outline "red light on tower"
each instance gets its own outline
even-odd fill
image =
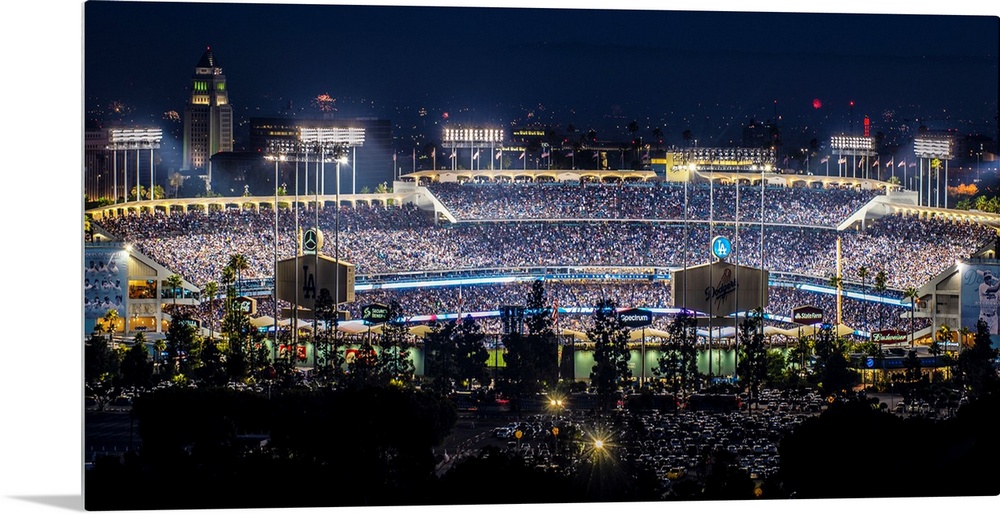
[[[870,137],[870,118],[866,115],[863,120],[864,133],[864,137]]]

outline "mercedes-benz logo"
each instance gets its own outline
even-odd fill
[[[317,249],[318,243],[316,234],[315,230],[311,229],[306,231],[304,235],[303,248],[308,251],[314,251]]]

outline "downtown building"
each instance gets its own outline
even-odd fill
[[[220,152],[232,152],[234,139],[233,128],[234,124],[232,107],[228,99],[228,91],[225,77],[210,48],[207,48],[198,63],[192,76],[190,94],[183,115],[183,130],[182,171],[206,170],[213,155]],[[208,175],[212,175],[209,168]]]

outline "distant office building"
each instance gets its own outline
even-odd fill
[[[246,194],[254,196],[265,196],[274,194],[274,164],[264,158],[264,154],[254,151],[235,151],[217,153],[211,157],[212,179],[211,190],[223,196],[235,197]],[[295,179],[289,163],[283,163],[278,186]],[[288,184],[289,192],[293,186]]]
[[[774,135],[777,129],[770,121],[766,122],[757,121],[752,119],[744,125],[743,130],[742,146],[745,148],[766,148],[772,146]]]
[[[350,149],[346,165],[341,166],[341,194],[361,193],[363,189],[373,192],[378,185],[384,182],[391,188],[394,177],[391,120],[370,118],[316,119],[284,117],[250,118],[250,150],[264,156],[268,151],[269,142],[274,140],[292,142],[297,141],[299,128],[360,128],[364,130],[364,144]],[[335,194],[335,166],[326,165],[324,181],[321,191],[326,194]],[[395,164],[410,172],[408,159]],[[315,184],[311,181],[307,191],[315,192]],[[317,155],[313,154],[308,157],[314,166]],[[300,192],[306,192],[306,184],[300,184]],[[283,171],[283,180],[290,180]],[[288,183],[289,192],[293,190],[292,184]],[[286,163],[285,168],[293,165]]]
[[[107,149],[110,141],[110,130],[87,130],[84,134],[84,194],[86,201],[96,201],[101,198],[108,198],[113,200],[115,196],[114,189],[115,178],[113,174],[114,165],[112,152]]]
[[[211,156],[219,152],[228,152],[233,150],[233,111],[228,99],[228,92],[225,78],[209,47],[197,65],[191,83],[191,91],[183,116],[183,157],[182,170],[205,169]]]

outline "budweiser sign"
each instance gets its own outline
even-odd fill
[[[871,333],[871,341],[880,344],[895,344],[907,342],[908,338],[908,334],[902,331],[894,330],[883,330],[881,331],[876,331]]]

